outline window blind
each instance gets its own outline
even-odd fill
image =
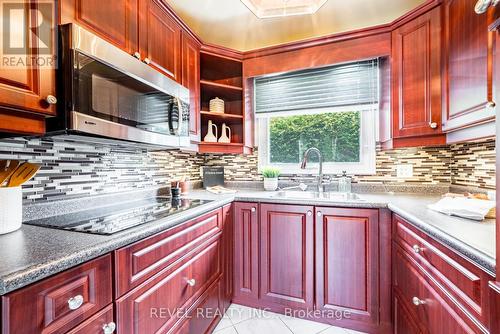
[[[312,110],[322,108],[326,108],[357,105],[370,105],[378,102],[378,59],[362,61],[320,68],[287,73],[269,77],[256,78],[255,83],[255,112],[262,117],[266,114],[297,110]]]

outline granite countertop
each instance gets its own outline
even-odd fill
[[[313,199],[295,199],[273,198],[274,193],[259,191],[240,191],[235,194],[217,195],[199,190],[191,193],[188,197],[195,199],[207,199],[211,202],[151,223],[147,223],[112,235],[97,235],[26,225],[16,232],[0,236],[0,296],[7,293],[112,251],[119,248],[167,229],[222,206],[233,201],[266,202],[289,204],[300,204],[372,208],[389,208],[437,240],[447,245],[459,254],[492,275],[495,273],[495,222],[491,220],[477,222],[444,215],[427,209],[427,204],[437,201],[440,197],[419,195],[397,194],[359,194],[361,200],[352,202],[338,202]],[[47,208],[39,210],[50,212]],[[71,208],[71,203],[65,206]]]

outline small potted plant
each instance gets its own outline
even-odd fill
[[[270,167],[264,167],[261,172],[264,178],[264,189],[268,191],[275,191],[278,187],[278,177],[280,174],[280,170],[276,168]]]

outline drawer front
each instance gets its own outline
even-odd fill
[[[112,302],[112,279],[111,256],[107,255],[98,259],[89,262],[32,285],[2,297],[3,318],[2,325],[4,333],[65,333]]]
[[[120,333],[134,333],[138,334],[161,333],[167,332],[180,317],[185,316],[194,299],[207,289],[209,285],[220,277],[221,270],[220,265],[220,242],[218,236],[193,251],[181,266],[167,275],[160,275],[134,290],[117,301],[117,320]]]
[[[483,309],[486,298],[483,287],[492,278],[480,269],[472,265],[445,247],[434,241],[430,237],[419,231],[399,217],[395,215],[393,224],[394,232],[394,240],[407,252],[423,266],[428,273],[432,275],[435,280],[464,307],[476,318],[480,319],[483,323],[487,323],[487,314],[484,314]]]
[[[161,233],[118,250],[115,252],[116,285],[117,296],[120,296],[129,291],[157,273],[170,267],[176,263],[179,259],[192,249],[202,243],[215,234],[221,232],[222,214],[222,208],[182,224],[170,230]]]
[[[87,334],[91,333],[100,334],[104,334],[115,333],[116,329],[112,333],[110,328],[114,327],[116,328],[116,324],[114,323],[113,312],[113,306],[109,305],[104,309],[99,312],[72,330],[67,333],[70,334]],[[108,329],[108,332],[105,332],[105,329]]]
[[[180,327],[172,329],[171,333],[182,334],[199,334],[210,333],[216,326],[222,314],[222,307],[220,304],[219,294],[220,288],[220,283],[218,282],[210,287],[199,299],[191,310],[189,311],[188,316],[185,320],[181,321]]]
[[[457,308],[450,303],[444,295],[421,270],[416,260],[402,249],[399,245],[394,244],[394,261],[393,265],[394,279],[394,296],[400,296],[399,303],[408,310],[408,314],[412,314],[415,318],[419,326],[415,328],[427,328],[430,333],[451,333],[455,334],[470,333],[482,333],[479,328],[471,324],[471,320],[462,316],[457,313]]]

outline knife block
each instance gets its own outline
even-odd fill
[[[22,187],[0,187],[0,234],[4,234],[12,232],[20,228],[22,224]]]

